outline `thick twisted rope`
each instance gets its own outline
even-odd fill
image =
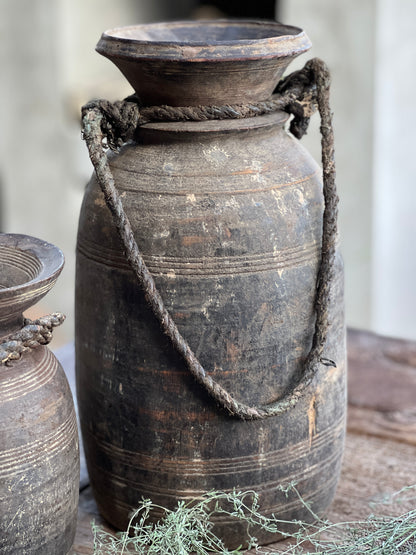
[[[223,408],[233,415],[243,419],[260,419],[281,414],[295,406],[312,380],[321,364],[335,366],[333,362],[322,357],[328,329],[328,308],[330,297],[330,287],[334,274],[337,210],[338,199],[335,184],[334,145],[331,113],[329,103],[330,76],[326,66],[320,59],[309,60],[302,70],[292,73],[279,84],[276,94],[269,101],[241,106],[175,107],[164,106],[140,108],[134,97],[112,104],[107,101],[93,101],[82,108],[82,130],[99,183],[125,249],[125,254],[138,280],[146,299],[164,332],[170,339],[175,349],[183,358],[193,376]],[[236,119],[256,116],[279,110],[293,114],[290,130],[299,139],[306,132],[310,118],[317,105],[321,120],[321,139],[325,208],[323,216],[322,249],[315,300],[316,320],[312,346],[306,360],[302,375],[289,393],[274,403],[258,407],[250,406],[237,400],[207,373],[181,334],[165,306],[152,276],[144,262],[117,190],[104,148],[116,149],[127,141],[133,139],[137,128],[150,121],[199,121],[213,119]]]
[[[21,330],[11,335],[2,343],[0,343],[0,364],[9,365],[14,360],[18,360],[24,352],[49,343],[52,339],[53,328],[62,324],[65,319],[65,315],[58,313],[54,313],[50,315],[45,316],[33,321],[29,319],[24,319],[24,325]]]
[[[318,69],[317,64],[319,60],[315,59],[308,62],[302,70],[292,73],[281,82],[276,90],[277,94],[272,96],[269,100],[244,105],[202,106],[174,107],[165,105],[145,107],[140,107],[137,97],[133,95],[122,101],[110,102],[106,100],[94,100],[82,107],[83,135],[90,151],[89,129],[91,117],[85,118],[89,112],[95,113],[100,120],[100,133],[102,145],[116,150],[129,140],[133,139],[137,128],[142,125],[152,122],[202,121],[232,119],[240,119],[268,114],[280,110],[286,111],[294,115],[290,128],[291,132],[299,139],[306,133],[310,117],[317,108],[315,73]]]

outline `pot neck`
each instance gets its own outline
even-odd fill
[[[7,337],[19,331],[23,327],[24,323],[24,318],[22,313],[17,313],[19,314],[14,314],[5,320],[0,322],[0,343],[4,341]]]
[[[136,142],[140,143],[157,142],[167,140],[193,141],[197,137],[199,141],[205,139],[209,140],[219,135],[242,134],[248,132],[252,135],[256,133],[262,134],[279,129],[283,130],[289,116],[286,112],[277,111],[270,114],[250,118],[246,118],[231,120],[192,121],[176,122],[160,122],[148,123],[138,128],[135,135]]]

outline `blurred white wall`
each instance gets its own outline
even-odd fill
[[[54,311],[63,311],[67,316],[67,322],[55,331],[55,345],[73,338],[75,249],[78,218],[84,187],[92,171],[85,145],[80,137],[80,107],[91,98],[101,97],[113,100],[121,98],[133,92],[115,66],[95,52],[95,46],[104,30],[112,27],[161,19],[169,12],[169,0],[138,1],[134,0],[0,0],[0,60],[1,74],[0,97],[0,171],[1,231],[32,235],[54,243],[62,249],[66,258],[65,268],[56,286],[29,315],[33,317]],[[182,8],[186,0],[177,5]]]
[[[327,61],[333,73],[333,108],[335,113],[338,183],[341,200],[340,224],[346,273],[347,323],[352,326],[371,329],[391,335],[416,338],[416,296],[413,285],[415,272],[416,219],[413,215],[416,191],[412,173],[413,147],[410,132],[415,119],[412,94],[416,77],[412,67],[416,58],[416,39],[411,27],[416,11],[415,0],[281,0],[280,20],[305,28],[314,45],[312,51],[297,62],[299,68],[310,56],[319,56]],[[81,105],[96,96],[117,100],[130,93],[130,88],[112,63],[98,55],[94,49],[102,31],[111,27],[183,16],[192,1],[145,0],[2,0],[0,4],[0,122],[0,172],[1,226],[3,231],[31,234],[57,244],[66,253],[66,267],[57,285],[36,310],[40,314],[60,309],[68,315],[68,322],[56,333],[60,342],[73,338],[75,245],[79,210],[85,185],[92,171],[85,146],[80,137],[79,116]],[[318,117],[304,142],[319,159]]]
[[[340,226],[342,250],[345,262],[346,288],[346,316],[348,325],[373,330],[383,334],[416,339],[416,289],[414,285],[416,273],[416,182],[413,161],[416,155],[412,134],[416,121],[416,109],[414,104],[416,45],[416,34],[413,29],[416,16],[416,2],[411,0],[280,0],[280,20],[303,27],[314,44],[308,57],[319,56],[328,63],[333,77],[332,94],[336,140],[337,180],[340,198]],[[304,141],[315,156],[319,157],[319,138],[315,121],[314,129]]]
[[[416,35],[415,31],[416,5],[415,0],[379,0],[377,15],[374,110],[375,117],[374,128],[373,165],[374,171],[373,186],[372,289],[372,326],[379,331],[416,339],[416,177],[415,170],[416,152],[414,134],[416,127],[416,108],[415,101],[416,79]]]

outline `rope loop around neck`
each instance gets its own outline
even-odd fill
[[[304,68],[289,75],[279,83],[274,94],[270,99],[256,103],[216,106],[197,106],[175,107],[165,105],[142,107],[137,97],[133,94],[122,101],[110,102],[106,100],[93,100],[82,107],[82,116],[83,122],[86,115],[92,111],[100,113],[100,128],[104,142],[103,146],[117,151],[125,142],[133,139],[137,127],[150,122],[207,121],[211,120],[240,119],[259,116],[279,110],[287,112],[294,116],[289,130],[299,139],[306,133],[310,117],[317,109],[317,76],[322,74],[322,62],[317,59],[313,59],[306,63]],[[329,72],[323,79],[329,83]],[[84,125],[82,135],[86,138]]]
[[[335,366],[334,362],[322,356],[329,326],[328,311],[332,283],[334,276],[335,247],[337,232],[337,210],[338,200],[335,183],[334,138],[329,100],[330,80],[329,70],[320,59],[315,58],[308,61],[302,69],[292,73],[280,82],[273,96],[268,101],[243,105],[180,107],[161,106],[141,107],[135,96],[113,103],[104,100],[92,101],[82,108],[82,131],[97,178],[125,249],[126,256],[135,274],[147,301],[165,334],[169,337],[173,346],[182,357],[194,377],[229,414],[244,420],[262,419],[281,414],[295,406],[313,379],[320,366]],[[310,118],[317,108],[319,112],[321,121],[321,148],[322,152],[324,209],[322,233],[322,251],[317,280],[314,307],[316,315],[312,345],[304,363],[304,369],[298,381],[284,397],[270,404],[256,407],[238,401],[206,372],[181,334],[165,306],[151,274],[145,264],[117,190],[105,151],[107,147],[116,150],[127,141],[133,139],[137,128],[145,123],[159,121],[202,121],[218,119],[237,119],[257,116],[280,110],[293,114],[289,130],[299,139],[306,133]]]
[[[19,360],[24,352],[34,349],[40,346],[49,344],[52,339],[53,328],[62,324],[65,319],[65,315],[61,313],[53,313],[53,314],[42,317],[33,321],[29,319],[25,318],[23,322],[23,327],[17,332],[10,335],[0,343],[0,365],[10,366],[12,361]]]

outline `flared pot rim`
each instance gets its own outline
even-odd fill
[[[193,20],[161,22],[117,27],[104,31],[95,49],[104,56],[134,59],[164,59],[188,62],[202,62],[226,60],[249,60],[295,56],[308,50],[311,46],[310,40],[301,28],[271,20],[251,19],[215,19],[211,20]],[[198,39],[191,39],[197,35]]]
[[[62,251],[56,246],[43,240],[28,235],[11,233],[0,233],[0,263],[14,265],[22,270],[27,277],[24,281],[8,286],[1,283],[0,292],[0,301],[5,301],[12,297],[21,298],[25,293],[34,292],[35,294],[30,304],[34,304],[37,298],[42,296],[51,288],[58,278],[64,265],[64,256]]]

